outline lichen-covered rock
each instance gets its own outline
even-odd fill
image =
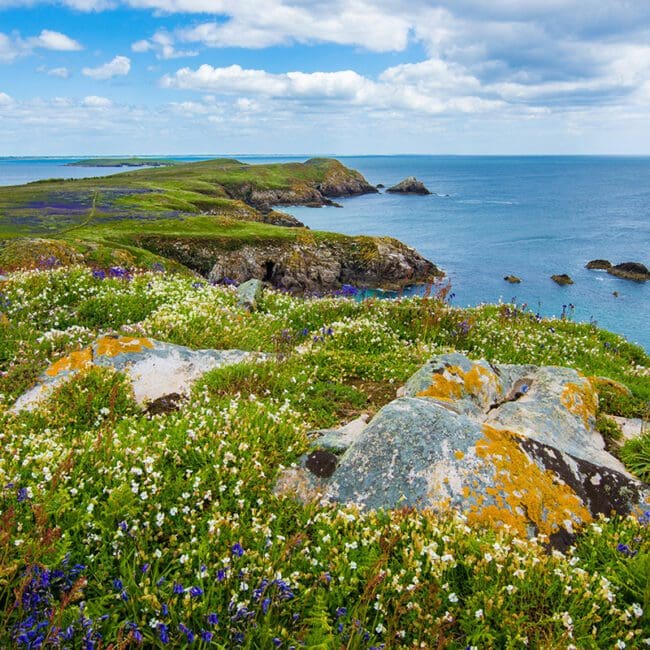
[[[238,305],[250,311],[256,309],[259,301],[261,300],[263,292],[263,283],[257,279],[252,279],[241,284],[237,289],[237,297]]]
[[[151,402],[163,396],[173,394],[186,394],[194,381],[206,372],[218,367],[245,362],[265,355],[237,350],[195,350],[142,337],[121,337],[102,336],[91,346],[72,353],[52,364],[41,376],[35,386],[20,397],[11,408],[13,412],[34,408],[50,394],[54,388],[78,372],[94,365],[113,368],[126,373],[132,382],[135,398],[141,404]]]
[[[650,270],[643,264],[636,262],[624,262],[611,267],[607,269],[607,272],[617,277],[642,282],[650,279]]]
[[[546,534],[557,547],[569,544],[576,528],[600,514],[629,513],[638,505],[648,504],[648,488],[629,475],[619,461],[605,451],[603,439],[595,429],[597,395],[589,380],[569,368],[508,365],[474,361],[459,353],[436,356],[409,380],[400,397],[381,409],[368,425],[360,428],[351,438],[331,432],[313,442],[312,452],[304,457],[302,468],[283,478],[282,490],[300,492],[303,498],[327,498],[373,508],[409,506],[442,510],[452,507],[463,511],[472,523],[507,526],[520,534]]]
[[[393,186],[385,190],[390,193],[412,194],[423,195],[428,195],[432,193],[425,187],[423,183],[413,176],[410,176]]]

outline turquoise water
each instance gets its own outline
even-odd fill
[[[295,207],[286,209],[312,228],[354,234],[390,235],[403,240],[445,270],[452,283],[455,304],[464,305],[515,299],[546,315],[561,315],[564,305],[575,305],[573,319],[594,322],[650,349],[650,283],[636,283],[615,278],[602,271],[589,271],[583,268],[588,259],[604,258],[616,263],[635,260],[650,266],[650,157],[536,157],[374,156],[340,158],[345,164],[362,172],[371,183],[389,186],[410,175],[418,176],[434,194],[426,197],[379,194],[341,200],[344,209]],[[124,170],[69,168],[60,166],[69,159],[50,160],[0,159],[0,184],[12,184],[40,178],[100,175]],[[308,157],[244,156],[247,162],[303,160]],[[553,273],[568,273],[576,283],[562,288],[549,279]],[[520,285],[509,285],[502,278],[510,273],[523,279]],[[203,157],[179,157],[180,160],[195,160]]]

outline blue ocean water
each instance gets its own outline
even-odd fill
[[[588,271],[583,267],[589,259],[604,258],[613,262],[638,261],[650,266],[650,157],[591,157],[378,156],[338,157],[345,164],[362,172],[371,183],[389,186],[411,175],[417,176],[434,194],[425,197],[379,194],[340,200],[343,208],[286,208],[311,228],[353,234],[392,235],[411,245],[443,269],[452,283],[456,303],[461,306],[501,300],[523,302],[545,315],[561,315],[564,305],[574,304],[574,320],[596,321],[599,326],[620,333],[650,350],[650,284],[620,280],[602,271]],[[124,169],[87,169],[60,166],[71,159],[0,159],[0,185],[20,183],[41,178],[103,175]],[[238,156],[247,162],[306,160],[307,156]],[[576,284],[560,288],[549,277],[556,273],[568,273]],[[510,273],[523,279],[520,285],[510,285],[502,279]],[[205,156],[187,156],[178,160],[199,160]]]

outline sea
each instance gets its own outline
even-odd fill
[[[546,316],[560,316],[563,312],[576,321],[590,322],[620,334],[650,351],[650,284],[619,279],[604,272],[584,269],[590,259],[603,258],[615,263],[635,261],[650,265],[650,157],[570,156],[340,156],[328,154],[360,172],[373,184],[390,186],[409,176],[416,176],[433,193],[427,197],[381,193],[338,200],[342,208],[283,207],[312,229],[395,237],[412,246],[446,272],[452,287],[454,305],[464,306],[499,301],[521,303]],[[65,167],[66,163],[80,158],[0,158],[0,185],[13,185],[46,178],[101,176],[121,172],[125,168],[93,168]],[[312,156],[246,156],[232,156],[249,163],[303,161]],[[559,287],[549,276],[567,273],[575,284]],[[181,161],[201,160],[216,156],[176,156]],[[518,276],[522,283],[512,285],[503,280],[506,275]]]

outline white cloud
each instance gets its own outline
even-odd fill
[[[39,36],[27,39],[27,43],[32,47],[58,51],[78,51],[84,48],[79,43],[62,33],[50,30],[44,29]]]
[[[131,51],[138,53],[144,53],[150,51],[153,47],[152,43],[145,39],[143,39],[133,43],[131,46]]]
[[[3,92],[0,92],[0,106],[8,106],[12,104],[13,103],[13,99],[7,94]]]
[[[38,66],[37,71],[48,75],[65,79],[69,78],[71,76],[71,72],[68,68],[64,67],[48,68],[45,66]]]
[[[138,53],[142,53],[150,51],[156,51],[157,58],[166,60],[178,58],[190,57],[198,55],[198,51],[186,50],[176,50],[173,37],[168,33],[162,30],[155,33],[149,40],[145,39],[134,42],[131,46],[132,51]]]
[[[123,56],[116,56],[109,62],[94,68],[85,67],[82,71],[84,75],[97,80],[106,80],[118,76],[126,76],[129,72],[131,67],[130,58]]]
[[[237,65],[217,69],[204,63],[198,69],[182,68],[173,75],[165,75],[160,82],[163,87],[217,93],[221,95],[249,95],[273,99],[275,110],[284,102],[287,108],[298,110],[297,105],[311,107],[316,101],[323,109],[327,104],[331,111],[342,110],[352,107],[362,110],[392,110],[429,115],[448,113],[482,113],[504,108],[505,102],[500,98],[480,97],[480,82],[457,71],[451,71],[439,62],[424,62],[420,68],[401,66],[388,69],[377,82],[350,70],[331,72],[292,72],[273,74],[263,70],[245,69]],[[421,83],[409,83],[409,77],[417,77]]]
[[[88,96],[83,99],[82,104],[83,106],[93,108],[107,108],[112,106],[113,102],[107,98],[99,96]]]
[[[10,37],[0,32],[0,62],[10,63],[20,57],[29,55],[36,49],[43,49],[57,51],[78,51],[84,48],[82,45],[73,39],[62,33],[55,31],[45,29],[37,36],[23,38],[17,33],[13,33]]]

